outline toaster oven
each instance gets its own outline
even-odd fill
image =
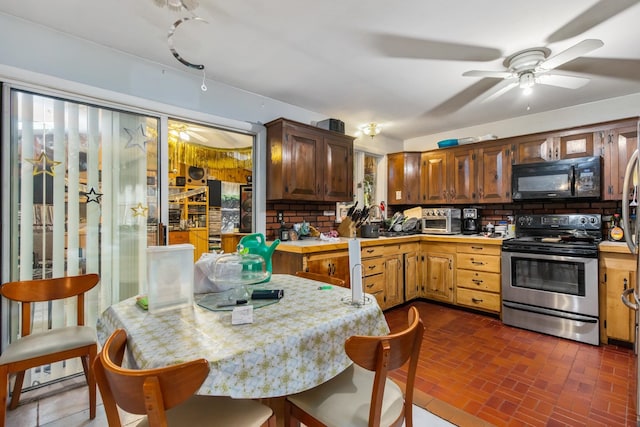
[[[459,234],[461,231],[461,210],[454,208],[423,208],[422,213],[422,233],[427,234]]]

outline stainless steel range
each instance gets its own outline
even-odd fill
[[[549,334],[599,346],[598,261],[598,245],[602,237],[601,215],[597,214],[551,214],[547,215],[516,215],[516,238],[504,241],[502,247],[502,319],[505,324]]]

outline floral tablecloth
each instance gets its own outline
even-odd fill
[[[373,296],[368,296],[366,305],[358,307],[343,302],[349,299],[352,291],[343,288],[319,289],[322,283],[294,276],[276,274],[269,282],[258,286],[269,289],[284,289],[284,297],[278,303],[255,309],[253,324],[231,325],[231,311],[211,311],[197,305],[153,314],[143,310],[136,305],[134,297],[109,307],[97,320],[98,339],[102,344],[115,329],[124,328],[128,335],[128,359],[137,369],[159,367],[199,358],[209,359],[211,369],[198,394],[224,395],[236,398],[259,398],[284,396],[311,388],[328,380],[348,367],[352,363],[344,351],[344,340],[353,335],[383,335],[390,332],[383,314]]]

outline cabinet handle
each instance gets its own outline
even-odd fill
[[[368,288],[371,288],[375,285],[373,284],[369,284],[365,286]]]
[[[372,270],[376,268],[376,266],[374,265],[372,265],[367,268],[370,270]]]
[[[472,302],[476,303],[480,303],[484,301],[482,299],[472,298]]]
[[[452,270],[452,261],[453,260],[449,259],[449,269]]]
[[[474,261],[473,257],[471,260],[471,262],[472,264],[477,265],[485,265],[485,263],[480,261]]]
[[[476,246],[471,246],[471,249],[476,250],[482,250],[485,248]]]
[[[472,279],[472,282],[478,285],[479,285],[484,282],[483,281],[483,280],[476,279]]]
[[[623,290],[626,290],[628,285],[628,279],[626,278],[624,278],[623,283]]]
[[[365,251],[369,254],[370,254],[374,252],[374,250],[373,249],[369,249]]]
[[[555,153],[556,151],[555,156],[556,157],[554,158],[559,159],[559,150],[556,146]]]

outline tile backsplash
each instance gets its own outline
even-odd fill
[[[520,214],[580,213],[602,214],[603,219],[603,237],[608,236],[611,216],[617,212],[621,212],[622,202],[613,201],[547,202],[534,202],[503,204],[475,205],[470,206],[479,209],[482,225],[486,225],[490,222],[494,224],[502,220],[507,221],[509,216]],[[277,239],[280,224],[277,220],[277,213],[281,210],[284,214],[285,225],[290,228],[293,224],[305,221],[317,228],[321,232],[326,232],[337,228],[335,213],[336,204],[327,202],[267,202],[266,209],[266,227],[267,239]],[[415,206],[399,206],[388,206],[387,217],[391,216],[396,211],[401,211]],[[450,207],[468,207],[455,205]],[[334,215],[324,215],[330,212]]]

